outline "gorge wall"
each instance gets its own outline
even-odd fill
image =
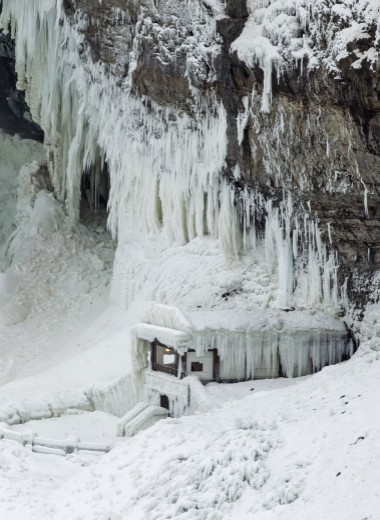
[[[319,220],[324,240],[329,243],[328,225],[330,229],[331,246],[338,251],[340,283],[348,279],[348,294],[362,308],[373,288],[372,280],[380,264],[379,172],[380,168],[380,62],[371,58],[379,49],[377,18],[371,18],[365,10],[341,15],[334,0],[321,4],[316,1],[309,21],[303,27],[296,3],[289,8],[276,6],[269,15],[271,21],[286,13],[282,24],[294,25],[286,30],[293,31],[292,38],[306,40],[312,52],[301,51],[297,57],[291,55],[289,36],[281,26],[263,33],[268,40],[278,44],[279,38],[283,38],[283,63],[276,67],[276,59],[269,58],[272,77],[272,106],[265,113],[261,109],[266,64],[254,56],[251,66],[239,57],[239,52],[233,44],[250,22],[247,0],[227,0],[224,13],[215,21],[221,45],[216,55],[206,50],[189,73],[189,40],[194,39],[190,21],[176,16],[177,8],[187,2],[135,2],[135,7],[128,7],[130,42],[122,42],[129,50],[135,39],[139,39],[139,52],[133,77],[133,88],[142,96],[146,96],[163,105],[171,105],[191,112],[192,94],[189,84],[194,85],[203,96],[212,91],[221,99],[226,110],[228,143],[226,167],[223,172],[237,187],[237,192],[248,185],[273,198],[282,199],[284,186],[290,190],[297,202]],[[126,9],[123,1],[108,1],[94,6],[92,2],[67,0],[64,7],[70,17],[79,9],[92,20],[85,34],[94,59],[109,64],[118,63],[117,55],[121,50],[117,31],[109,20],[114,7]],[[329,55],[341,34],[354,23],[361,27],[353,32],[339,56]],[[238,137],[237,122],[242,113],[246,120],[242,137]],[[272,3],[250,2],[253,10]],[[211,11],[213,3],[204,1],[202,7]],[[238,164],[240,177],[235,180],[233,171]],[[310,63],[317,55],[318,63]],[[119,62],[119,74],[124,75]]]
[[[361,313],[369,299],[377,300],[377,274],[380,263],[380,232],[379,197],[380,143],[379,8],[374,1],[343,5],[333,0],[292,0],[286,3],[250,0],[129,0],[64,0],[58,12],[54,2],[38,0],[33,13],[19,1],[4,1],[2,28],[11,27],[19,55],[16,59],[19,87],[25,90],[34,120],[43,128],[48,149],[49,167],[58,198],[66,202],[77,219],[80,175],[99,160],[108,162],[111,177],[110,226],[125,238],[131,231],[121,231],[121,222],[139,219],[148,233],[164,226],[175,241],[184,243],[196,236],[218,234],[233,257],[244,251],[246,236],[254,226],[256,238],[270,235],[271,218],[282,231],[271,238],[284,253],[284,279],[294,263],[299,273],[306,270],[310,280],[316,271],[321,287],[308,295],[310,304],[320,301],[336,306],[347,298]],[[123,208],[117,193],[128,199],[134,190],[148,193],[143,202]],[[43,84],[41,63],[58,63],[56,74]],[[284,294],[293,292],[293,279],[279,283]],[[42,38],[27,32],[35,16]],[[158,173],[144,180],[140,173],[156,169]],[[128,166],[120,154],[131,149]],[[69,99],[69,115],[63,115],[61,108]],[[291,302],[284,296],[281,305],[288,308]],[[123,168],[132,170],[129,178],[121,173]],[[40,54],[36,67],[36,47]],[[172,181],[179,184],[173,192]],[[183,134],[179,145],[178,131]]]

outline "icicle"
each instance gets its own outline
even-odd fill
[[[242,240],[240,224],[236,209],[234,205],[234,191],[227,185],[221,190],[221,196],[219,220],[219,231],[222,248],[225,253],[227,258],[231,260],[239,257],[242,245]]]
[[[212,99],[200,101],[199,111],[193,119],[180,112],[160,107],[149,99],[149,107],[117,84],[116,79],[98,64],[92,64],[90,55],[86,57],[86,69],[78,52],[79,45],[85,47],[82,26],[85,20],[77,18],[73,24],[65,18],[56,0],[39,0],[26,4],[19,0],[5,0],[0,22],[6,30],[11,23],[13,35],[16,39],[16,59],[19,87],[26,90],[26,96],[34,118],[44,129],[51,173],[56,193],[66,204],[73,221],[78,219],[81,175],[96,162],[97,153],[100,148],[110,169],[111,182],[109,226],[114,234],[120,230],[120,222],[130,221],[132,228],[154,234],[163,225],[170,240],[181,243],[208,232],[217,233],[213,220],[211,230],[205,220],[204,199],[211,185],[218,198],[219,187],[216,179],[224,163],[226,144],[226,119],[224,109]],[[217,36],[212,22],[206,27],[210,41]],[[114,14],[116,23],[123,25],[123,14],[117,9]],[[207,16],[200,8],[198,16]]]
[[[240,144],[241,146],[244,136],[244,132],[247,125],[248,120],[249,116],[249,97],[245,95],[242,99],[243,107],[243,111],[238,113],[237,120],[238,143],[240,147]]]
[[[192,342],[199,356],[209,349],[217,348],[220,361],[220,376],[222,380],[240,380],[266,377],[278,377],[281,373],[287,377],[303,376],[320,370],[324,366],[337,363],[349,355],[352,349],[352,344],[348,339],[345,330],[340,331],[302,330],[290,332],[278,332],[269,330],[247,331],[210,330],[198,331],[193,335]]]
[[[332,244],[332,239],[331,228],[331,224],[329,221],[327,224],[328,231],[329,243]]]
[[[348,306],[347,285],[348,287],[348,278],[345,278],[345,280],[341,288],[341,303],[342,307],[346,309]]]

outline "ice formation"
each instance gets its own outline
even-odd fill
[[[20,0],[4,1],[0,25],[6,30],[10,27],[16,42],[16,58],[19,88],[25,89],[33,117],[44,128],[49,168],[58,198],[64,202],[74,222],[78,218],[81,176],[90,171],[96,177],[99,173],[98,163],[106,163],[110,174],[109,225],[114,234],[118,234],[119,246],[136,243],[137,233],[148,238],[164,233],[167,243],[184,244],[198,237],[209,236],[218,238],[227,260],[231,262],[249,253],[258,238],[265,241],[266,262],[271,273],[277,271],[278,281],[277,307],[286,308],[292,305],[294,291],[301,291],[309,305],[338,305],[336,281],[336,261],[321,242],[317,224],[309,220],[302,224],[295,218],[290,198],[276,208],[252,191],[237,193],[221,176],[226,153],[226,118],[223,106],[213,98],[205,99],[195,98],[196,105],[192,117],[174,108],[162,107],[153,101],[136,98],[130,89],[131,71],[121,88],[111,73],[92,61],[90,55],[81,56],[77,49],[83,44],[83,29],[89,21],[78,15],[73,24],[64,16],[59,1],[41,0],[26,4]],[[114,282],[116,298],[121,290],[128,293],[120,282],[127,260],[121,252],[116,257]],[[215,46],[219,45],[213,18],[201,7],[198,16],[202,16],[207,29],[205,38]],[[266,233],[254,229],[258,212],[266,214]],[[137,285],[125,302],[130,304],[143,282],[133,282]],[[134,48],[128,56],[131,64],[138,49]],[[115,24],[121,24],[120,12],[115,13]],[[40,31],[31,30],[36,23]],[[243,210],[238,212],[236,201]]]
[[[163,344],[174,347],[179,347],[188,341],[191,338],[187,334],[181,331],[175,329],[171,329],[164,327],[141,323],[136,326],[133,331],[138,337],[148,342],[152,342],[156,339]]]
[[[44,153],[42,145],[33,141],[23,140],[16,136],[12,137],[6,135],[0,132],[0,179],[1,183],[0,204],[0,217],[1,221],[0,236],[0,251],[9,236],[14,230],[16,225],[16,211],[17,177],[21,167],[26,163],[35,160],[40,161],[44,159]]]
[[[206,345],[210,348],[217,348],[221,362],[221,375],[224,379],[239,380],[255,379],[263,370],[271,377],[277,377],[281,375],[285,377],[293,377],[305,375],[315,372],[327,365],[336,363],[348,358],[352,355],[352,344],[344,331],[332,331],[308,330],[276,332],[272,331],[218,331],[208,330],[193,335],[193,344],[198,352],[202,352]]]
[[[353,43],[370,38],[371,26],[376,23],[380,13],[377,0],[360,0],[356,2],[338,3],[333,0],[289,0],[284,2],[279,0],[248,0],[249,18],[241,34],[232,44],[231,52],[236,52],[241,60],[251,68],[258,64],[264,75],[261,111],[270,112],[272,97],[272,78],[275,73],[279,79],[286,67],[306,67],[312,69],[324,64],[329,72],[333,72],[339,76],[339,62],[349,55],[348,46]],[[363,62],[367,60],[374,69],[379,53],[372,47],[362,52],[356,49],[357,59],[353,64],[353,68],[361,68]],[[324,26],[321,28],[321,9],[324,17]]]

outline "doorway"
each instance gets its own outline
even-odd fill
[[[169,403],[169,399],[167,395],[160,395],[160,406],[165,409],[170,410]]]

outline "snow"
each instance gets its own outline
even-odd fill
[[[124,436],[128,437],[132,436],[136,434],[140,431],[150,427],[157,422],[164,419],[168,418],[168,410],[159,406],[149,405],[137,415],[126,423],[122,432]]]
[[[146,310],[143,316],[144,322],[153,325],[158,325],[166,328],[175,329],[185,332],[190,332],[192,328],[192,324],[184,314],[178,307],[155,303],[151,303]]]
[[[100,410],[122,416],[138,399],[142,388],[137,376],[130,374],[131,361],[129,356],[128,345],[129,330],[115,314],[110,318],[112,308],[96,321],[96,315],[87,323],[87,327],[82,334],[75,334],[70,338],[60,337],[60,343],[50,350],[51,357],[46,358],[46,350],[38,351],[38,344],[31,343],[32,351],[19,353],[19,358],[14,358],[12,379],[0,387],[0,420],[7,422],[23,422],[32,418],[49,417],[60,415],[68,408],[75,408],[87,410]],[[22,371],[27,372],[26,367],[20,365],[24,356],[28,362],[28,375],[21,377]],[[3,345],[4,356],[11,356],[15,354]],[[24,333],[31,332],[31,325],[29,324]],[[80,339],[85,343],[80,345]],[[66,353],[60,351],[66,348]]]
[[[0,447],[7,458],[7,465],[2,464],[0,472],[2,495],[8,493],[7,500],[1,502],[0,511],[6,518],[12,518],[11,507],[25,520],[39,517],[56,520],[66,518],[69,510],[71,519],[103,517],[141,519],[215,519],[247,518],[292,520],[306,516],[310,519],[331,518],[338,520],[355,520],[359,518],[377,518],[379,500],[376,491],[377,474],[380,462],[376,449],[380,426],[375,409],[379,398],[378,380],[380,372],[378,339],[361,346],[358,353],[348,362],[326,368],[316,375],[298,379],[247,382],[234,385],[218,385],[214,383],[205,388],[213,402],[213,409],[206,413],[161,421],[150,428],[122,442],[109,453],[83,467],[75,458],[62,459],[50,456],[38,456],[19,446],[9,449],[12,444],[1,442]],[[47,470],[53,481],[41,477],[37,494],[27,480]]]
[[[24,424],[14,425],[11,430],[22,432],[31,430],[38,433],[39,437],[45,437],[57,439],[63,439],[70,436],[76,436],[82,441],[110,443],[112,444],[117,441],[117,431],[118,419],[116,416],[103,412],[98,411],[90,412],[81,411],[72,409],[59,417],[49,419],[31,420]]]
[[[159,326],[141,323],[134,327],[132,330],[136,335],[137,337],[142,339],[151,343],[156,339],[162,343],[173,347],[177,347],[182,345],[187,342],[191,338],[187,334],[177,330]]]

